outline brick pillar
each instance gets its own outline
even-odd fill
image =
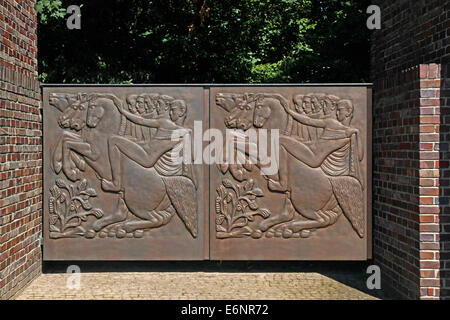
[[[37,38],[36,34],[37,20],[35,8],[35,0],[0,0],[0,299],[9,299],[41,272],[41,255],[40,242],[42,210],[42,147],[41,143],[42,127],[40,109],[40,90],[37,78]]]
[[[440,138],[440,89],[441,83],[440,66],[437,64],[421,64],[420,69],[420,124],[419,128],[420,138],[420,189],[419,211],[420,213],[419,221],[420,241],[420,299],[435,299],[440,297],[440,244],[439,246],[440,236],[439,217],[440,211],[439,202],[440,156],[439,152]]]
[[[441,85],[440,64],[423,64],[400,72],[389,73],[387,77],[376,81],[374,85],[374,128],[373,137],[374,153],[373,192],[374,232],[374,261],[381,266],[384,286],[395,291],[401,298],[418,299],[436,299],[440,297],[440,171],[441,165],[439,149],[440,143],[440,91]],[[448,162],[443,161],[442,166],[448,166]]]

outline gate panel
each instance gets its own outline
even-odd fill
[[[364,85],[266,86],[202,86],[71,86],[45,85],[43,89],[44,131],[44,260],[363,260],[371,258],[371,91]],[[191,145],[195,161],[175,161]],[[240,141],[236,146],[229,143],[236,139]],[[174,139],[175,129],[181,139]]]
[[[210,213],[210,259],[219,260],[364,260],[370,256],[370,185],[369,165],[371,160],[370,133],[371,114],[367,88],[344,86],[306,86],[302,87],[244,86],[240,87],[213,87],[210,92],[211,128],[219,128],[223,133],[228,129],[240,129],[246,132],[233,134],[241,139],[241,154],[249,155],[249,132],[253,129],[256,135],[267,129],[267,146],[275,133],[271,129],[279,129],[280,151],[277,170],[263,175],[260,169],[266,167],[260,163],[264,155],[259,153],[254,163],[244,162],[211,166],[210,197],[211,208]]]
[[[195,120],[202,121],[207,127],[204,117],[204,91],[202,87],[92,86],[47,86],[43,88],[44,134],[44,260],[201,260],[208,256],[208,240],[205,236],[205,208],[203,199],[206,189],[207,174],[201,165],[173,163],[170,152],[182,152],[183,142],[170,140],[174,128],[193,129]]]

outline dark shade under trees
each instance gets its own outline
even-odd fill
[[[38,0],[38,23],[39,69],[41,81],[55,83],[235,83],[367,82],[369,77],[369,31],[366,26],[368,1],[300,0],[162,0],[158,1],[138,0]],[[66,8],[70,5],[81,5],[81,30],[69,30],[66,26]]]

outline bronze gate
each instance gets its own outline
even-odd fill
[[[334,85],[44,85],[42,94],[44,117],[44,260],[365,260],[371,258],[371,86],[362,84],[338,84]]]

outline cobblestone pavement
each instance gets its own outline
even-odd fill
[[[216,300],[229,299],[329,299],[378,299],[373,292],[364,289],[367,276],[348,274],[327,275],[316,272],[89,272],[81,274],[81,288],[77,290],[67,288],[68,273],[44,273],[35,280],[15,298],[20,300],[31,299],[162,299],[212,299]]]

